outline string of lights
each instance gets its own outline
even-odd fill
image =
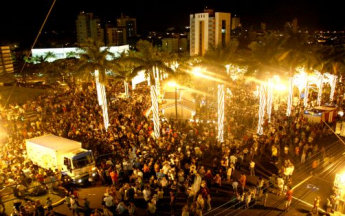
[[[218,138],[219,142],[223,142],[224,140],[224,85],[218,85]]]
[[[334,95],[336,84],[337,77],[336,75],[332,75],[332,79],[330,80],[331,90],[330,97],[330,101],[333,101],[334,97]]]
[[[286,116],[290,116],[291,114],[292,105],[293,95],[293,79],[295,78],[291,77],[290,76],[289,81],[288,97],[287,100],[287,109]]]
[[[107,106],[106,93],[105,86],[99,82],[99,72],[97,69],[95,72],[96,90],[97,90],[98,102],[102,109],[104,124],[104,126],[107,132],[108,125],[109,127],[109,122]]]
[[[318,83],[317,81],[318,88],[318,92],[317,103],[319,107],[321,104],[322,95],[323,83],[324,76],[320,73],[318,77]]]
[[[155,80],[156,89],[157,97],[159,98],[161,94],[161,90],[160,77],[158,68],[154,66],[153,68],[153,72]]]
[[[129,98],[129,91],[128,86],[128,82],[124,81],[125,93],[125,97],[128,98]]]
[[[273,79],[270,78],[268,81],[267,90],[267,108],[268,122],[271,122],[271,114],[272,110],[273,96],[273,90],[274,86],[273,83]]]
[[[305,89],[304,96],[304,107],[307,107],[308,100],[309,88],[309,83],[307,79],[305,88],[304,91]]]
[[[260,86],[260,97],[259,114],[258,123],[257,134],[262,135],[263,133],[263,127],[262,127],[264,119],[265,112],[266,100],[265,89],[265,85],[262,83]]]
[[[158,138],[160,135],[160,126],[159,117],[158,104],[157,93],[155,88],[156,87],[152,85],[151,88],[151,92],[152,110],[153,116],[154,128],[154,132],[155,138]]]

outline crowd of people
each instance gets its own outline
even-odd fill
[[[181,211],[183,215],[199,215],[212,210],[212,197],[221,192],[230,193],[237,199],[237,207],[249,208],[251,203],[259,200],[265,206],[270,188],[274,187],[278,196],[287,193],[293,182],[294,163],[303,163],[319,151],[323,152],[323,158],[327,157],[327,152],[318,146],[315,141],[332,133],[324,124],[309,124],[299,109],[294,109],[291,116],[287,117],[284,110],[273,110],[270,123],[267,119],[263,124],[264,132],[261,136],[245,133],[246,129],[256,128],[258,101],[250,91],[240,85],[232,89],[232,94],[226,104],[224,143],[218,142],[216,137],[217,123],[169,119],[161,120],[161,136],[156,139],[153,135],[153,122],[143,114],[151,105],[148,86],[141,85],[131,92],[130,98],[117,98],[118,94],[123,91],[123,83],[113,83],[107,86],[109,119],[110,127],[105,131],[103,124],[102,110],[98,104],[95,84],[89,83],[77,88],[72,88],[64,92],[51,95],[43,95],[22,105],[12,104],[9,109],[0,113],[1,128],[4,132],[1,138],[1,177],[3,185],[20,185],[27,187],[27,182],[44,182],[58,185],[61,175],[57,170],[44,170],[30,162],[26,156],[25,139],[50,133],[82,142],[84,148],[92,150],[97,162],[97,169],[100,182],[108,187],[101,201],[104,209],[85,211],[87,215],[135,214],[137,207],[144,203],[148,213],[153,214],[160,211],[166,211],[165,205],[169,203],[171,215],[180,214],[176,208],[176,203],[182,199],[185,204]],[[279,172],[269,176],[258,175],[255,161],[268,155],[272,163],[279,167]],[[66,198],[74,215],[79,215],[79,203],[73,203],[73,193],[69,193]],[[247,175],[258,177],[256,186],[247,186]],[[232,190],[224,189],[223,184],[231,185]],[[34,117],[27,118],[28,113],[35,113]],[[39,211],[38,205],[32,212]],[[205,156],[205,152],[211,152]],[[30,211],[23,207],[24,211]]]

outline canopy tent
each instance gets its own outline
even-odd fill
[[[319,123],[326,122],[331,123],[335,121],[337,114],[337,107],[327,106],[318,106],[311,109],[305,110],[304,113],[304,117],[306,117],[310,123]]]

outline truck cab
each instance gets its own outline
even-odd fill
[[[62,155],[63,159],[63,163],[61,171],[63,176],[69,178],[63,178],[66,179],[70,179],[68,180],[73,182],[71,183],[80,184],[84,184],[89,181],[89,177],[94,177],[96,174],[95,160],[91,151],[81,149]]]

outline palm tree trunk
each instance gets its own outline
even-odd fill
[[[287,101],[287,109],[286,116],[290,116],[291,115],[291,111],[293,99],[293,77],[290,77],[289,80],[289,89]]]
[[[104,125],[106,132],[109,125],[108,113],[107,108],[107,104],[106,95],[105,86],[99,82],[99,72],[97,69],[95,72],[95,77],[96,87],[98,99],[99,105],[101,106],[103,115]]]
[[[129,94],[128,83],[127,81],[124,81],[125,95],[126,98],[129,98]]]
[[[152,85],[151,88],[151,92],[152,110],[153,115],[154,129],[154,134],[156,139],[159,138],[160,134],[160,124],[159,115],[158,100],[156,91],[155,86]]]
[[[321,105],[322,93],[323,85],[323,81],[324,75],[321,73],[320,73],[318,81],[318,92],[317,103],[319,107]]]

